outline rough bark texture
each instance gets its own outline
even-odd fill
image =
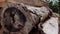
[[[48,21],[48,18],[49,20],[52,16],[53,15],[51,10],[46,7],[42,6],[43,7],[35,7],[26,5],[21,3],[17,3],[13,2],[14,3],[8,3],[4,6],[6,7],[3,7],[3,10],[1,14],[1,23],[3,31],[4,34],[44,34],[46,33],[42,30],[43,28],[43,26],[42,25],[46,22],[44,21]],[[40,25],[40,26],[37,25],[41,24]]]
[[[28,34],[29,31],[32,29],[33,26],[38,23],[36,20],[39,20],[39,18],[37,18],[37,16],[35,15],[32,17],[32,14],[29,13],[30,12],[23,9],[23,7],[20,4],[16,4],[16,3],[8,3],[3,10],[1,16],[3,18],[1,20],[2,20],[1,26],[2,25],[2,27],[6,32],[16,32],[17,30],[20,30],[18,31],[19,32],[19,34],[21,33],[21,34]],[[34,18],[36,18],[34,19]],[[7,22],[6,22],[7,21]],[[16,31],[15,31],[16,30]]]

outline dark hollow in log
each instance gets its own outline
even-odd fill
[[[9,7],[11,8],[7,8],[5,11],[4,16],[3,14],[4,18],[4,25],[7,30],[11,32],[17,32],[18,31],[25,25],[26,19],[25,15],[18,9],[14,7]],[[15,28],[15,26],[16,26],[16,27]]]
[[[34,22],[34,20],[32,19],[32,15],[28,12],[25,11],[22,7],[21,5],[19,5],[19,3],[7,3],[5,7],[3,7],[3,10],[1,14],[1,25],[2,25],[3,32],[4,31],[6,32],[9,33],[9,32],[11,33],[14,34],[15,32],[17,32],[16,34],[20,34],[21,33],[21,34],[28,34],[34,25],[36,24],[37,21]],[[37,18],[36,19],[38,20]],[[36,23],[34,24],[34,23]],[[11,29],[9,30],[9,29]],[[7,27],[8,27],[8,28]],[[18,29],[18,30],[17,29]],[[16,31],[17,30],[17,31]]]

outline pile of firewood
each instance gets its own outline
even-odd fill
[[[1,18],[0,19],[1,19],[0,24],[1,22],[1,26],[0,30],[1,28],[0,33],[3,34],[48,34],[47,31],[49,32],[47,29],[48,26],[49,28],[48,24],[51,24],[52,26],[52,27],[56,27],[56,31],[58,32],[58,17],[55,13],[54,14],[50,8],[44,6],[38,7],[37,7],[26,5],[22,3],[18,3],[12,2],[14,3],[6,3],[6,4],[2,9],[2,11],[0,15]],[[56,21],[54,25],[54,22],[51,21]],[[56,25],[57,26],[55,26],[55,25]],[[46,29],[46,30],[45,31],[45,29]],[[53,28],[53,30],[54,30],[54,29]],[[54,31],[53,32],[54,34]],[[57,34],[57,33],[56,32],[56,34]]]

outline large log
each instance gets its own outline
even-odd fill
[[[2,27],[4,31],[9,32],[14,32],[21,31],[18,33],[20,34],[20,33],[23,34],[27,34],[37,22],[36,19],[37,20],[40,18],[36,18],[38,17],[35,15],[33,16],[36,16],[35,18],[36,20],[34,20],[34,17],[32,19],[32,16],[29,12],[24,10],[23,7],[16,3],[10,3],[6,4],[6,5],[3,10],[1,16],[2,17],[1,22]],[[21,32],[22,32],[23,33],[21,33]]]
[[[41,7],[37,8],[39,7],[34,7],[22,4],[18,3],[8,3],[4,6],[6,7],[3,7],[3,10],[1,14],[1,24],[4,31],[9,33],[10,34],[11,33],[12,34],[16,33],[14,34],[28,34],[32,29],[35,25],[40,23],[40,21],[44,21],[49,15],[50,17],[51,12],[48,8],[43,6],[44,7]]]

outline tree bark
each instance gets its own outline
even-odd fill
[[[49,17],[52,13],[48,8],[43,6],[44,7],[38,7],[40,8],[29,6],[24,4],[16,3],[7,3],[5,7],[3,7],[3,10],[1,16],[1,24],[4,31],[9,33],[10,34],[28,34],[32,29],[34,27],[38,24],[42,22],[45,22],[45,18],[46,20],[48,16]]]

